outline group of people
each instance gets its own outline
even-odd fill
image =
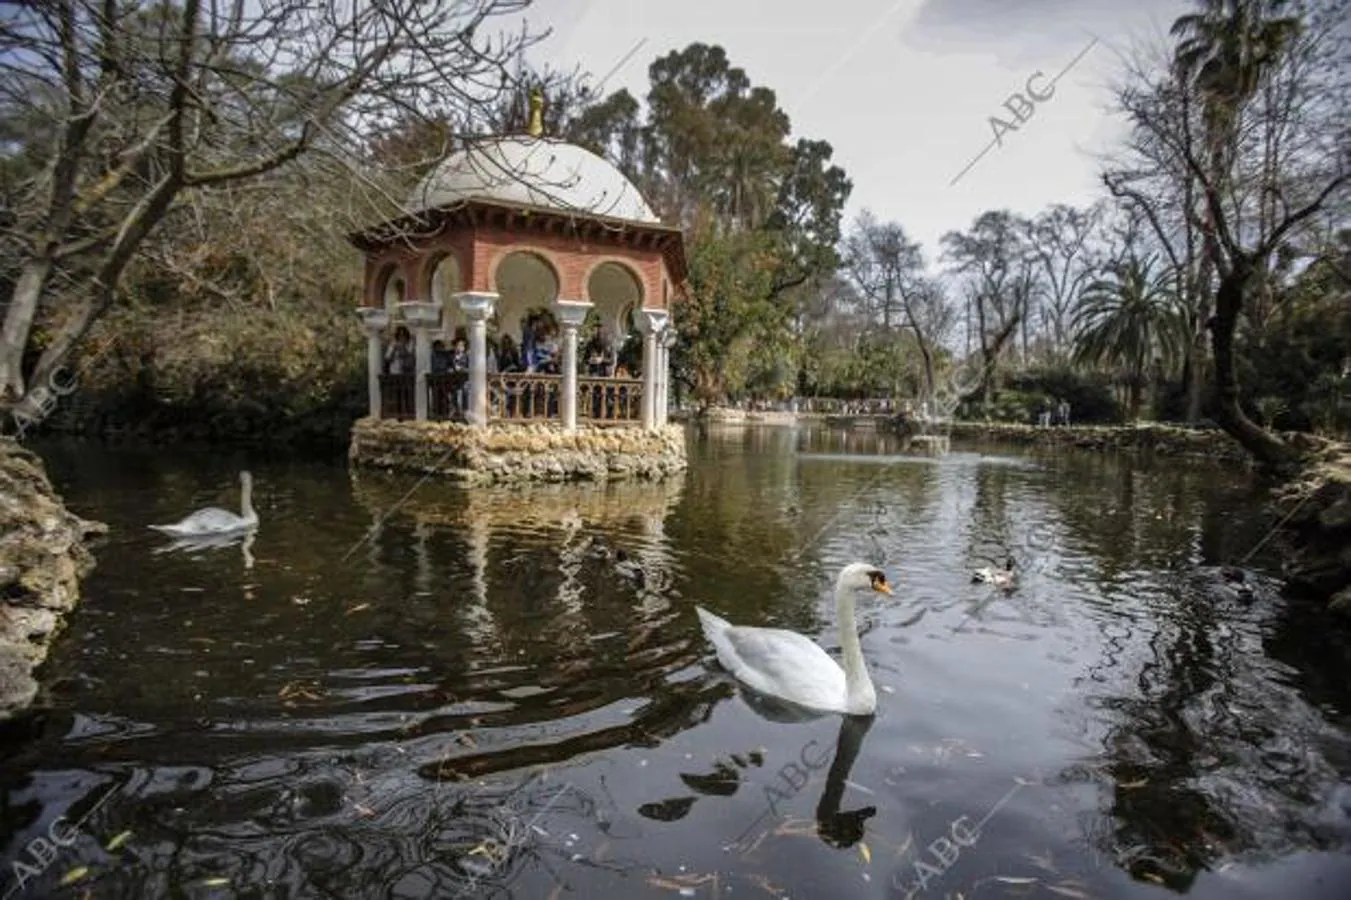
[[[1051,427],[1052,425],[1069,426],[1071,408],[1068,401],[1062,399],[1055,403],[1054,410],[1049,404],[1044,402],[1038,415],[1038,426],[1043,427]]]
[[[509,334],[495,334],[492,327],[486,341],[486,370],[488,374],[519,373],[561,374],[562,357],[557,323],[549,316],[536,313],[524,319],[519,346]],[[578,359],[578,369],[590,377],[630,378],[630,369],[616,352],[597,321]],[[435,340],[431,347],[430,372],[434,375],[468,372],[470,367],[466,330],[462,327],[455,330],[449,350],[443,340]],[[417,373],[412,337],[407,327],[399,325],[385,355],[385,374],[409,375]],[[467,378],[452,390],[456,414],[464,415],[468,404]]]

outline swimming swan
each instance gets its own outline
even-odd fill
[[[865,563],[854,563],[841,570],[835,589],[844,668],[834,661],[821,647],[805,636],[783,629],[736,626],[696,606],[704,633],[715,648],[719,662],[737,678],[756,691],[811,709],[849,715],[873,715],[876,707],[876,694],[865,664],[855,622],[855,595],[864,592],[893,593],[882,570]]]
[[[241,513],[237,514],[220,508],[212,507],[196,511],[178,522],[167,525],[150,525],[151,529],[175,536],[199,536],[227,534],[256,528],[259,521],[251,502],[252,478],[247,470],[240,473],[241,491]]]

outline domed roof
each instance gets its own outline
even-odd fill
[[[639,192],[615,166],[582,147],[554,139],[517,136],[478,141],[446,158],[424,178],[409,198],[409,207],[421,211],[473,199],[563,210],[577,214],[620,219],[642,224],[661,224]]]

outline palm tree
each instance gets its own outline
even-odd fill
[[[1169,31],[1178,41],[1174,55],[1175,76],[1180,83],[1196,87],[1201,99],[1208,175],[1213,191],[1223,193],[1231,172],[1242,110],[1257,92],[1266,74],[1274,68],[1301,30],[1301,19],[1283,14],[1291,7],[1289,0],[1197,0],[1201,11],[1179,17]],[[1198,328],[1190,339],[1199,345],[1206,332],[1201,327],[1209,320],[1209,286],[1212,272],[1220,267],[1220,252],[1211,211],[1202,192],[1197,192],[1201,205],[1201,226],[1204,250],[1196,282],[1202,295],[1192,320]],[[1199,414],[1201,367],[1193,361],[1192,383],[1188,385],[1188,419],[1193,422]],[[1226,377],[1217,366],[1217,378]]]
[[[1075,361],[1082,364],[1109,364],[1125,370],[1129,386],[1128,419],[1138,418],[1147,366],[1157,357],[1169,363],[1180,354],[1184,334],[1183,319],[1176,296],[1170,289],[1171,277],[1168,271],[1155,272],[1155,257],[1144,259],[1132,256],[1111,268],[1107,277],[1092,282],[1081,295],[1072,324],[1075,340]]]

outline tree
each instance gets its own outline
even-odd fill
[[[1202,234],[1202,259],[1217,279],[1213,314],[1205,320],[1215,357],[1215,419],[1261,463],[1280,468],[1298,459],[1292,447],[1250,421],[1240,402],[1235,346],[1236,331],[1251,297],[1267,289],[1273,255],[1331,217],[1343,216],[1351,164],[1349,111],[1341,101],[1351,87],[1351,75],[1338,34],[1347,11],[1345,0],[1319,0],[1298,30],[1271,17],[1282,5],[1250,2],[1207,6],[1203,17],[1210,41],[1204,64],[1188,66],[1188,39],[1179,44],[1181,62],[1161,77],[1120,93],[1119,100],[1134,126],[1136,146],[1145,146],[1173,172],[1183,171],[1186,179],[1171,178],[1169,189],[1151,198],[1130,182],[1160,172],[1152,162],[1105,176],[1110,187],[1152,213],[1180,207]],[[1201,150],[1176,123],[1192,114],[1189,97],[1199,92],[1206,142]],[[1193,190],[1197,206],[1188,204]]]
[[[842,169],[832,164],[830,144],[801,138],[790,143],[790,121],[770,89],[753,84],[745,71],[732,65],[721,47],[697,43],[656,59],[650,67],[646,117],[640,117],[637,101],[623,90],[578,111],[566,128],[570,138],[611,159],[642,192],[665,222],[684,227],[691,257],[689,313],[677,318],[679,341],[672,360],[699,398],[708,404],[745,387],[775,392],[794,381],[795,370],[784,376],[783,363],[800,359],[802,347],[793,329],[804,289],[834,272],[841,213],[852,186]]]
[[[909,330],[922,361],[923,389],[927,398],[935,392],[935,368],[937,348],[951,329],[953,317],[940,284],[924,276],[925,266],[921,245],[910,240],[900,225],[895,223],[880,223],[866,209],[859,217],[853,233],[846,242],[845,267],[871,318],[882,326],[878,341],[897,340],[893,329],[902,327]]]
[[[1170,360],[1180,353],[1184,334],[1175,295],[1171,291],[1171,280],[1167,272],[1158,270],[1156,258],[1132,258],[1113,266],[1108,277],[1096,280],[1085,289],[1073,320],[1076,362],[1092,364],[1110,364],[1125,372],[1128,388],[1127,414],[1130,421],[1138,418],[1148,371],[1154,360]]]
[[[1058,353],[1070,343],[1071,332],[1069,318],[1080,291],[1093,274],[1090,241],[1101,219],[1101,209],[1081,210],[1062,204],[1054,204],[1029,223],[1029,242],[1039,266],[1042,282],[1045,286],[1046,320],[1050,327],[1053,351]]]
[[[1242,110],[1300,30],[1299,18],[1281,15],[1290,5],[1288,0],[1196,0],[1202,11],[1177,18],[1169,31],[1179,41],[1174,52],[1174,70],[1179,81],[1195,88],[1200,98],[1202,128],[1207,166],[1212,181],[1222,188],[1232,174]],[[1219,254],[1215,224],[1205,203],[1201,202],[1199,225],[1204,243],[1197,274],[1199,307],[1194,320],[1197,338],[1204,338],[1212,298],[1209,289]],[[1196,368],[1189,388],[1188,419],[1194,422],[1200,407],[1200,368]],[[1200,200],[1199,192],[1191,199]]]
[[[6,218],[0,251],[14,283],[0,338],[0,403],[11,405],[25,397],[27,385],[46,383],[91,326],[115,301],[119,281],[147,238],[187,196],[215,191],[265,175],[309,154],[358,157],[368,134],[405,116],[430,112],[468,119],[467,109],[492,100],[503,72],[527,38],[491,42],[476,35],[489,18],[525,8],[527,0],[394,0],[345,6],[269,2],[218,7],[195,0],[157,4],[69,1],[13,7],[0,27],[0,71],[7,89],[0,101],[0,121],[21,135],[15,155],[29,161],[27,169],[8,171]],[[24,356],[40,316],[53,334],[31,373],[24,372]]]
[[[961,281],[965,297],[976,314],[976,333],[982,364],[982,377],[973,395],[987,403],[996,378],[996,368],[1003,349],[1014,334],[1026,314],[1037,284],[1036,273],[1037,261],[1027,244],[1028,224],[1006,211],[990,211],[980,215],[969,232],[949,232],[942,237],[946,258]]]

